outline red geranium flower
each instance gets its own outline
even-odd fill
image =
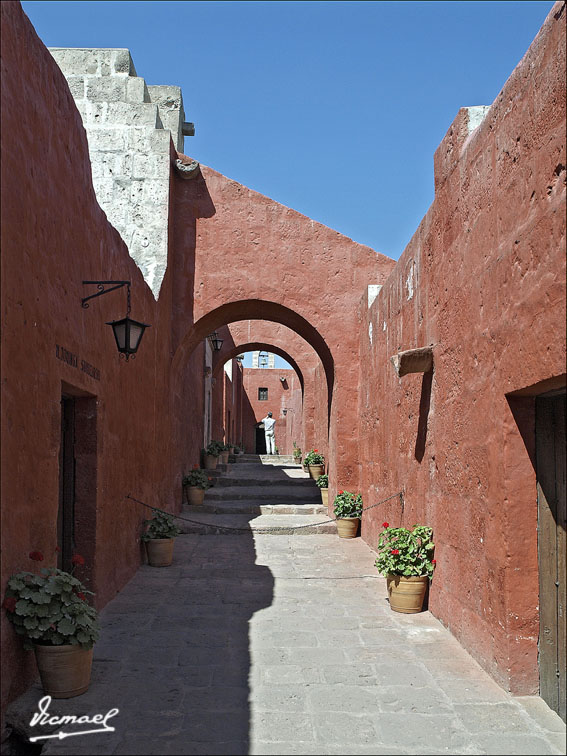
[[[35,561],[43,561],[44,557],[42,553],[38,551],[33,551],[29,553],[29,558]]]
[[[85,560],[83,556],[79,554],[75,554],[72,556],[71,563],[74,565],[83,565],[85,564]]]
[[[345,492],[341,490],[341,491],[338,492],[339,495],[341,495]]]
[[[431,563],[435,565],[436,564],[436,560],[434,558]]]
[[[83,592],[79,592],[76,594],[82,601],[86,601],[86,597]]]
[[[388,528],[389,527],[389,523],[387,522],[385,522],[381,525],[385,528]]]
[[[396,555],[400,554],[398,549],[395,549],[391,551],[391,554]]]
[[[13,613],[15,610],[16,605],[17,601],[15,597],[6,597],[3,602],[2,605],[7,611]]]
[[[314,449],[314,452],[318,452],[318,450],[316,449]]]
[[[194,464],[193,469],[199,469],[199,465],[198,464]]]

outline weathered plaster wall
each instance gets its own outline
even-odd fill
[[[364,463],[361,489],[367,505],[403,489],[405,493],[403,524],[426,523],[435,529],[437,567],[428,606],[492,675],[512,692],[528,694],[538,691],[537,650],[538,624],[537,506],[534,469],[507,399],[508,393],[565,374],[565,20],[557,3],[532,46],[476,129],[469,132],[469,110],[462,108],[435,155],[435,201],[371,307],[362,300],[359,453]],[[433,344],[434,370],[432,378],[417,373],[398,379],[389,358],[399,351]],[[361,535],[375,548],[382,522],[402,523],[400,504],[396,500],[365,514]]]
[[[39,566],[56,565],[62,392],[78,396],[78,424],[90,427],[77,446],[78,543],[89,559],[83,574],[96,592],[96,603],[100,608],[134,575],[142,556],[140,541],[141,521],[148,513],[124,498],[130,493],[143,501],[171,507],[181,486],[180,439],[192,422],[198,427],[187,401],[171,409],[169,397],[172,305],[171,280],[162,285],[159,307],[116,230],[108,222],[94,195],[86,134],[65,78],[16,2],[2,2],[2,32],[1,147],[2,151],[1,236],[1,365],[2,443],[1,447],[2,541],[2,596],[10,573],[34,568],[28,557],[30,550],[41,550],[46,560]],[[125,315],[126,289],[92,300],[89,309],[81,309],[81,298],[87,294],[82,279],[131,279],[132,283],[132,317],[150,323],[135,361],[120,362],[108,321]],[[36,674],[33,655],[24,653],[2,610],[2,706],[26,688]],[[187,384],[199,375],[196,365],[202,357],[199,347],[182,367],[179,382],[185,385],[185,393],[196,397],[202,389],[202,366],[200,382]]]

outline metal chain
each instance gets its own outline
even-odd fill
[[[248,532],[264,534],[273,532],[297,530],[309,527],[317,527],[320,525],[335,522],[338,518],[330,518],[320,522],[288,527],[262,528],[239,528],[212,524],[193,520],[179,515],[175,515],[165,511],[157,507],[149,505],[128,494],[127,498],[150,509],[167,514],[176,519],[198,525],[218,530],[224,530],[238,532]],[[371,509],[399,496],[403,515],[404,505],[403,490],[375,504],[363,508],[362,513]]]

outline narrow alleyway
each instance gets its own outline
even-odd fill
[[[244,460],[218,476],[200,511],[186,507],[183,516],[200,522],[244,528],[236,534],[187,533],[177,539],[173,567],[158,569],[144,565],[123,591],[103,610],[101,640],[96,644],[91,689],[81,697],[52,703],[49,711],[68,714],[102,713],[117,707],[120,713],[109,722],[115,732],[45,741],[42,754],[511,754],[564,754],[564,724],[538,697],[512,698],[500,689],[429,612],[406,616],[389,610],[384,580],[376,575],[373,551],[360,539],[340,540],[328,523],[316,534],[297,529],[294,534],[254,532],[250,528],[285,527],[325,520],[318,490],[297,466]],[[31,731],[29,720],[43,694],[37,685],[13,705],[8,720],[35,735],[50,732],[45,727]],[[183,522],[183,528],[212,532],[203,525]]]

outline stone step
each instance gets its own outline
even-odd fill
[[[309,518],[302,515],[263,515],[255,516],[248,514],[218,514],[199,512],[186,513],[182,516],[188,520],[177,520],[177,524],[183,534],[199,533],[205,535],[220,535],[224,534],[243,535],[252,534],[256,531],[267,531],[272,535],[301,535],[324,534],[336,534],[336,524],[325,515],[313,515]],[[311,521],[305,523],[306,518]]]
[[[288,502],[296,504],[303,502],[312,504],[321,502],[321,496],[318,487],[309,487],[292,485],[275,485],[267,482],[263,485],[249,486],[226,486],[216,485],[205,492],[205,501],[232,500],[264,500],[268,503],[279,502]]]
[[[324,516],[327,512],[327,508],[321,504],[316,503],[302,504],[260,504],[242,500],[236,501],[205,501],[200,506],[192,505],[184,505],[184,512],[188,513],[205,512],[219,514],[267,514],[298,515],[302,516],[315,514]]]
[[[258,474],[247,474],[240,476],[234,474],[222,475],[215,476],[214,483],[216,487],[250,487],[267,486],[271,487],[276,486],[280,487],[287,486],[294,489],[303,490],[319,490],[312,479],[305,477],[292,479],[284,477],[275,479],[273,476],[269,477]]]

